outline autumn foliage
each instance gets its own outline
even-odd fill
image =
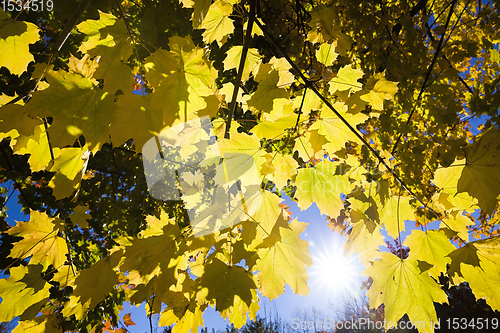
[[[396,322],[406,314],[411,321],[424,321],[429,332],[436,317],[435,304],[448,302],[438,278],[445,275],[454,286],[467,281],[474,295],[500,311],[500,240],[498,232],[500,182],[499,79],[500,21],[497,2],[455,0],[417,1],[224,0],[116,1],[54,1],[53,11],[0,10],[0,94],[1,182],[15,192],[29,220],[4,229],[1,240],[3,277],[0,281],[0,322],[21,318],[13,332],[121,330],[120,321],[132,326],[131,316],[119,318],[120,305],[127,301],[136,305],[146,302],[147,313],[160,313],[159,325],[173,327],[173,333],[195,331],[203,324],[203,313],[210,305],[238,328],[257,315],[260,296],[279,298],[287,283],[295,294],[309,294],[307,267],[312,265],[307,242],[299,238],[308,223],[293,218],[283,202],[286,194],[303,210],[315,206],[329,218],[331,228],[347,236],[346,252],[357,253],[373,283],[368,293],[372,309],[384,304],[385,320]],[[163,131],[208,116],[220,154],[211,176],[186,171],[177,177],[192,189],[176,201],[155,200],[149,193],[144,172],[142,146]],[[189,212],[203,206],[199,217],[216,224],[230,214],[237,224],[201,237],[194,237]],[[409,248],[408,256],[390,253],[386,240]],[[219,189],[217,205],[198,192],[200,188]],[[169,147],[186,158],[198,152],[179,145]],[[246,199],[235,214],[230,208],[241,193]],[[192,135],[191,144],[200,148],[204,131]],[[238,180],[238,185],[224,181],[229,175]],[[402,231],[412,231],[401,243]]]

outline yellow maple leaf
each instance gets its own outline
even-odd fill
[[[486,132],[470,146],[466,148],[465,154],[466,156],[466,163],[457,184],[457,192],[466,192],[478,200],[479,207],[489,215],[498,207],[498,197],[500,194],[500,131],[493,127]]]
[[[500,289],[500,281],[498,277],[500,273],[500,236],[489,238],[471,242],[460,248],[455,250],[448,255],[451,259],[451,263],[449,268],[448,273],[454,283],[459,284],[460,282],[467,281],[476,298],[483,298],[493,310],[500,310],[500,298],[496,290]]]
[[[398,82],[388,81],[385,77],[385,72],[375,74],[374,77],[370,78],[364,87],[366,90],[370,89],[369,92],[364,94],[360,96],[360,99],[370,104],[374,110],[383,110],[384,108],[383,104],[384,100],[389,100],[393,99],[398,90]],[[372,82],[376,82],[374,86]],[[373,88],[368,88],[373,85]]]
[[[414,209],[409,203],[410,197],[395,196],[391,196],[385,203],[383,207],[379,212],[380,220],[384,225],[387,232],[391,237],[396,238],[400,236],[400,232],[403,232],[405,229],[404,220],[415,220]]]
[[[23,135],[19,136],[16,140],[16,144],[13,148],[14,154],[30,154],[30,158],[27,160],[33,173],[43,170],[49,163],[52,159],[51,152],[47,135],[44,125],[39,125],[35,127],[34,135],[28,137]],[[52,150],[53,158],[58,158],[60,154],[60,149],[55,146]]]
[[[49,296],[51,285],[40,276],[43,269],[41,265],[32,265],[24,266],[20,265],[9,269],[10,276],[7,278],[0,279],[0,296],[3,300],[0,304],[0,322],[8,322],[14,318],[22,315],[26,313],[27,317],[35,317],[42,305],[44,305]]]
[[[303,222],[300,222],[295,219],[289,223],[289,228],[282,228],[278,226],[274,227],[279,229],[279,239],[277,242],[271,241],[272,246],[266,248],[266,239],[257,251],[259,258],[254,268],[259,271],[258,276],[258,280],[261,286],[261,291],[263,295],[273,299],[277,297],[284,292],[285,284],[289,284],[294,293],[301,295],[306,295],[310,292],[307,283],[309,276],[305,268],[312,266],[312,259],[309,253],[308,242],[299,238],[299,234],[304,230],[307,224]],[[288,279],[291,275],[294,279]]]
[[[310,130],[318,130],[319,134],[323,135],[329,142],[322,146],[326,151],[335,152],[345,147],[347,141],[359,142],[359,140],[355,134],[342,122],[336,114],[328,108],[324,107],[321,112],[319,119],[310,127]],[[354,127],[363,122],[369,117],[361,113],[354,114],[348,113],[348,108],[342,103],[335,103],[333,106],[350,125]]]
[[[67,247],[65,240],[57,235],[63,227],[63,222],[59,219],[51,218],[45,213],[32,210],[30,213],[30,220],[26,222],[19,222],[7,231],[8,235],[23,237],[23,239],[15,243],[8,257],[24,259],[30,257],[30,264],[41,264],[45,270],[51,264],[57,269],[65,264],[66,259]]]
[[[425,272],[420,272],[418,261],[411,259],[401,259],[392,253],[382,252],[380,260],[376,260],[373,265],[367,268],[363,272],[364,275],[372,277],[374,281],[367,294],[371,308],[376,308],[382,304],[385,306],[385,313],[386,329],[396,326],[399,319],[408,314],[410,320],[414,323],[423,323],[419,328],[419,332],[434,332],[434,328],[437,318],[434,303],[447,303],[447,296],[437,283]]]
[[[87,53],[93,57],[99,56],[98,67],[94,74],[95,78],[102,79],[106,90],[113,93],[120,89],[125,93],[132,93],[134,82],[134,74],[131,69],[126,63],[133,51],[132,39],[129,35],[126,25],[123,19],[119,19],[110,14],[99,12],[100,16],[100,20],[88,20],[77,25],[77,28],[88,36],[87,40],[83,42],[79,49],[80,52]]]
[[[318,61],[326,66],[332,66],[334,61],[337,59],[338,55],[339,54],[335,52],[336,42],[330,44],[326,43],[321,44],[321,46],[316,51],[316,58]]]
[[[418,230],[413,230],[409,236],[408,235],[403,244],[411,249],[408,258],[425,262],[433,266],[428,272],[428,274],[438,281],[440,274],[446,272],[446,265],[451,262],[451,259],[446,256],[457,248],[450,242],[443,230],[429,230],[425,232]]]
[[[211,5],[200,27],[201,29],[205,29],[202,36],[204,41],[207,45],[216,40],[220,47],[223,41],[226,36],[234,31],[234,25],[232,21],[229,17],[232,13],[233,9],[232,5],[222,0],[218,0]]]
[[[250,73],[253,73],[255,75],[258,73],[261,62],[261,57],[257,49],[249,48],[245,61],[242,76],[242,81],[246,81],[250,77]],[[225,70],[228,70],[234,68],[239,68],[239,64],[242,54],[243,46],[234,46],[226,52],[226,57],[223,62]]]
[[[62,313],[66,318],[74,314],[77,320],[82,320],[85,316],[87,311],[91,310],[109,294],[113,288],[118,282],[118,273],[114,270],[118,265],[121,258],[122,251],[118,251],[100,260],[85,270],[79,271],[73,286],[73,292],[68,301],[64,302],[64,307]]]
[[[359,69],[353,69],[351,64],[345,66],[341,67],[337,73],[337,76],[331,79],[329,83],[330,88],[329,89],[330,94],[333,94],[337,91],[346,91],[354,92],[358,91],[362,89],[362,84],[357,81],[363,77],[363,72]]]
[[[39,32],[40,30],[35,24],[28,22],[17,21],[8,17],[4,11],[0,8],[0,51],[0,67],[6,67],[13,75],[20,75],[27,70],[28,64],[35,59],[29,50],[29,45],[34,43],[40,40]]]
[[[336,174],[337,163],[324,160],[312,167],[298,169],[298,171],[295,182],[297,189],[295,195],[298,200],[298,204],[300,209],[304,210],[308,208],[314,203],[317,205],[321,213],[330,216],[336,216],[343,207],[343,202],[341,199],[341,194],[347,194],[351,192],[351,187],[349,179],[346,175],[340,175]]]

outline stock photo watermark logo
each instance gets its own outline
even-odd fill
[[[251,200],[251,196],[255,189],[243,186],[239,178],[244,178],[246,174],[256,168],[254,158],[250,155],[242,153],[222,153],[217,143],[210,118],[206,117],[194,119],[166,129],[151,139],[144,145],[142,150],[144,169],[150,195],[155,199],[169,201],[182,201],[187,211],[191,226],[195,237],[200,237],[230,227],[247,219],[248,212],[247,205]],[[228,173],[226,165],[223,159],[238,163],[239,167],[235,172]]]
[[[426,327],[426,321],[407,321],[401,320],[396,322],[383,320],[384,321],[374,320],[367,318],[359,318],[347,320],[336,320],[332,318],[325,318],[321,320],[312,321],[310,320],[302,320],[298,318],[292,318],[292,329],[295,330],[310,331],[339,330],[343,329],[348,330],[381,330],[398,329],[405,330],[416,329],[420,332],[431,332],[435,329],[441,329],[441,323],[440,319],[430,321]]]

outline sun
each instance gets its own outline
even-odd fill
[[[356,256],[350,257],[346,256],[339,242],[328,245],[325,245],[317,249],[317,253],[313,255],[313,260],[314,264],[311,270],[311,274],[312,282],[317,285],[320,291],[326,296],[352,295],[358,293],[360,282],[362,279],[360,272],[363,268]]]

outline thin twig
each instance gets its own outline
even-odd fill
[[[294,132],[298,132],[297,131],[300,119],[301,114],[303,113],[302,111],[303,105],[306,97],[307,89],[307,85],[304,89],[303,96],[299,109],[297,119],[294,130]]]
[[[46,133],[47,141],[49,148],[50,153],[52,161],[56,160],[55,159],[54,153],[50,142],[48,129],[47,118],[43,118],[44,122],[45,132]]]
[[[441,37],[436,50],[434,56],[428,69],[423,83],[418,96],[416,100],[420,100],[421,97],[427,86],[426,84],[431,74],[433,68],[443,45],[445,34],[446,36],[446,31],[450,21],[456,1],[457,0],[453,0],[447,19],[446,23],[444,27],[444,31]],[[404,133],[400,133],[397,138],[391,153],[393,155],[395,154],[397,147]],[[416,109],[415,107],[411,110],[405,125],[408,125]]]
[[[88,6],[92,0],[82,0],[73,15],[70,19],[65,25],[63,31],[58,40],[53,46],[52,50],[53,52],[51,58],[55,58],[57,54],[65,43],[71,32],[76,25],[79,19],[83,14]],[[49,60],[49,65],[51,62]]]
[[[229,134],[231,123],[236,107],[236,103],[239,87],[241,83],[242,75],[246,59],[251,38],[251,34],[254,21],[258,23],[258,20],[255,20],[256,2],[258,0],[250,0],[250,8],[249,19],[246,33],[242,51],[241,57],[237,74],[234,88],[231,102],[230,109],[226,123],[224,138],[229,139]]]
[[[421,204],[431,212],[438,217],[440,216],[431,208],[420,199],[416,195],[412,190],[408,188],[402,180],[377,152],[351,124],[344,118],[322,94],[318,90],[315,86],[314,83],[307,79],[298,66],[292,61],[288,55],[274,40],[267,31],[267,29],[257,20],[254,22],[257,24],[271,44],[279,51],[304,82],[306,86],[314,92],[321,100],[347,127],[369,150],[382,165],[384,165],[391,174],[401,185],[405,190]]]
[[[71,247],[68,236],[68,230],[67,226],[66,219],[64,216],[62,203],[60,199],[59,201],[60,210],[59,214],[61,217],[61,219],[64,223],[65,230],[64,234],[68,252],[68,258],[69,264],[72,270],[74,276],[76,276],[76,273],[73,265],[73,261],[71,253]]]

